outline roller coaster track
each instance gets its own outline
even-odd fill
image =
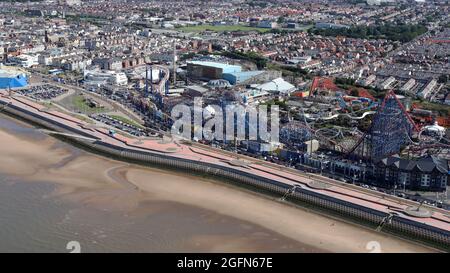
[[[419,142],[416,142],[408,135],[407,134],[409,142],[414,146],[412,150],[420,150],[434,148],[450,148],[450,144],[440,143],[443,141],[447,141],[445,142],[450,143],[450,140],[441,136],[437,139],[436,139],[432,142],[428,142],[428,143],[424,140],[421,139],[421,135],[427,130],[423,127],[420,131],[418,136]]]
[[[374,111],[366,111],[368,112],[364,112],[361,116],[353,116],[347,113],[342,113],[333,115],[329,117],[323,117],[316,119],[311,118],[309,119],[316,120],[326,120],[326,121],[334,119],[340,116],[348,117],[349,118],[353,120],[359,120],[363,119],[368,115],[372,115],[377,113]]]
[[[332,145],[340,147],[343,150],[341,151],[346,151],[347,149],[334,140],[327,137],[321,134],[320,131],[313,129],[310,125],[306,119],[305,113],[303,108],[301,105],[300,107],[304,121],[304,125],[301,126],[303,127],[311,132],[311,135],[315,135],[318,139],[332,144]]]
[[[413,128],[414,132],[419,132],[420,130],[414,122],[409,114],[408,114],[403,106],[396,96],[392,89],[386,95],[382,103],[375,114],[376,115],[380,114],[381,112],[384,108],[389,98],[394,98],[399,107],[399,110],[404,114],[405,118],[409,121]],[[372,123],[370,127],[352,148],[348,151],[346,155],[348,156],[353,153],[355,152],[355,151],[361,144],[368,135],[368,134],[372,129],[374,125],[372,121]]]

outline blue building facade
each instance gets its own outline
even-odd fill
[[[223,75],[223,79],[227,80],[231,85],[239,84],[248,80],[252,78],[265,72],[263,71],[242,71],[244,72],[225,73]]]
[[[17,88],[24,87],[28,85],[27,79],[26,75],[22,73],[13,75],[14,74],[6,73],[0,71],[0,89]]]
[[[209,80],[214,79],[222,79],[223,74],[240,72],[242,71],[242,67],[238,65],[233,65],[224,63],[205,61],[191,61],[187,63],[187,73],[188,77],[198,79],[205,79]]]

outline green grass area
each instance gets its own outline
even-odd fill
[[[441,116],[446,117],[450,115],[450,106],[442,104],[434,103],[426,101],[414,100],[413,103],[417,105],[421,108],[426,110],[430,110],[436,112]]]
[[[428,31],[427,27],[422,25],[405,24],[401,24],[397,25],[385,24],[387,25],[365,26],[354,26],[347,28],[314,28],[309,31],[317,35],[328,36],[343,36],[351,38],[374,39],[385,39],[404,42],[408,42],[412,40],[416,37]]]
[[[46,107],[50,110],[54,110],[65,113],[66,114],[91,124],[94,124],[94,121],[87,117],[82,115],[72,113],[62,109],[61,108],[56,106],[58,104],[54,104],[53,102],[40,102],[38,103]]]
[[[262,28],[252,27],[241,25],[221,25],[217,26],[207,25],[197,25],[199,26],[194,26],[180,27],[176,29],[185,32],[199,32],[206,31],[223,32],[244,31],[242,32],[251,31],[257,31],[262,33],[271,31],[271,29],[266,28]]]
[[[108,115],[112,118],[119,121],[144,129],[145,127],[137,122],[122,116],[116,115]]]
[[[267,65],[267,69],[281,71],[283,76],[285,77],[288,76],[301,77],[310,78],[310,76],[307,70],[299,68],[295,66],[280,65],[275,63],[268,63]]]
[[[71,99],[72,105],[76,111],[79,111],[86,114],[100,113],[106,111],[106,109],[102,107],[92,107],[86,102],[84,97],[80,95],[76,95]]]

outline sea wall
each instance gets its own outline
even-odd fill
[[[292,186],[233,168],[210,163],[174,157],[169,154],[161,154],[149,151],[140,151],[111,145],[100,140],[91,141],[78,138],[66,137],[70,141],[94,152],[116,159],[151,166],[156,165],[223,178],[224,182],[244,187],[280,198],[284,196],[287,201],[325,213],[332,216],[342,218],[363,224],[372,228],[378,228],[382,222],[382,231],[389,232],[408,239],[423,242],[450,252],[450,232],[414,221],[395,215],[390,216],[386,213],[308,190],[306,186],[298,187],[292,192],[287,195]],[[92,136],[84,132],[12,105],[3,105],[0,111],[42,127],[60,132],[76,134],[92,138]]]

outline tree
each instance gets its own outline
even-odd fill
[[[357,89],[355,88],[353,88],[350,93],[351,96],[358,97],[359,95],[359,93]]]

